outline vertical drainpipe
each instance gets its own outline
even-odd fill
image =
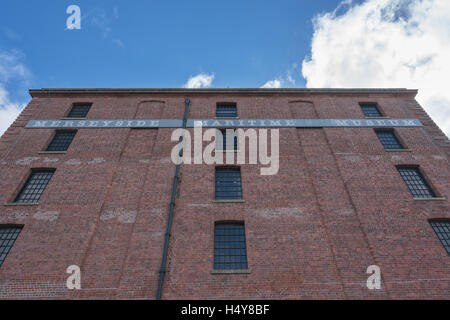
[[[166,267],[168,246],[170,237],[171,227],[173,219],[173,213],[175,205],[175,201],[177,185],[180,167],[181,162],[181,158],[183,151],[180,143],[180,149],[178,153],[178,160],[176,165],[175,174],[173,180],[171,196],[169,212],[166,230],[164,244],[161,266],[159,273],[158,289],[157,290],[156,300],[161,300],[162,288],[165,272],[166,274]],[[190,99],[186,97],[185,102],[185,107],[183,119],[182,129],[182,133],[180,139],[181,143],[184,139],[184,131],[186,128],[187,119],[187,115],[189,111],[190,103]]]

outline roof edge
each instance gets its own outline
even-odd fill
[[[32,97],[44,94],[125,94],[136,93],[143,94],[150,93],[154,94],[163,93],[177,93],[181,94],[206,93],[268,93],[272,94],[283,93],[292,93],[337,94],[366,94],[370,93],[385,94],[403,94],[408,93],[417,95],[418,89],[394,88],[272,88],[204,88],[198,89],[176,88],[43,88],[41,89],[30,89],[29,92]]]

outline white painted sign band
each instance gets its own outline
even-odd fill
[[[196,127],[194,126],[211,127],[271,127],[279,128],[286,127],[420,127],[424,125],[417,119],[193,119],[187,121],[186,127]],[[30,120],[25,128],[55,128],[59,129],[64,128],[181,128],[183,123],[182,120],[170,119],[155,119],[139,120],[134,120]]]

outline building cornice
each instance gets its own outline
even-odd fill
[[[74,94],[78,95],[83,94],[185,94],[183,95],[192,94],[412,94],[416,95],[418,90],[414,89],[398,88],[278,88],[274,89],[260,88],[207,88],[197,89],[175,88],[43,88],[41,89],[30,89],[29,92],[32,97],[41,95],[70,94]]]

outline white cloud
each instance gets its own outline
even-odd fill
[[[107,38],[110,33],[112,29],[109,25],[109,19],[104,9],[100,8],[95,8],[90,12],[87,14],[92,14],[91,18],[89,22],[93,24],[95,26],[102,32],[103,38]]]
[[[293,78],[291,73],[288,73],[286,77],[287,81],[292,85],[295,86],[295,79]]]
[[[278,79],[274,79],[274,80],[267,81],[261,88],[281,88],[282,86],[282,80]]]
[[[202,73],[195,76],[190,77],[187,82],[183,85],[183,88],[206,88],[211,86],[213,81],[215,77],[212,73],[212,75],[210,75]]]
[[[293,63],[287,71],[286,74],[285,78],[287,83],[288,83],[292,86],[295,87],[296,83],[295,77],[298,77],[300,74],[299,66],[298,63]]]
[[[296,82],[295,78],[299,76],[299,66],[296,62],[290,65],[290,66],[285,73],[285,74],[280,76],[275,79],[268,81],[262,86],[259,88],[275,88],[290,87],[294,87],[296,86]]]
[[[20,35],[13,31],[13,30],[6,27],[6,28],[3,29],[5,36],[11,40],[16,41],[20,41],[21,39]]]
[[[24,58],[20,51],[14,50],[9,51],[0,51],[0,83],[5,83],[11,80],[15,80],[19,79],[23,80],[29,77],[30,73],[24,65],[19,61]]]
[[[317,16],[314,21],[314,32],[311,48],[311,57],[303,60],[302,73],[307,81],[307,87],[401,87],[420,89],[417,99],[439,126],[450,136],[450,92],[448,88],[450,69],[450,1],[436,0],[368,0],[361,4],[354,4],[346,0],[333,12]],[[336,13],[344,7],[348,10],[341,14]]]
[[[118,46],[123,48],[125,47],[123,43],[120,39],[112,39],[113,43],[117,44]]]
[[[119,12],[117,7],[113,7],[112,16],[113,14],[114,18],[104,9],[100,7],[96,7],[81,16],[82,24],[86,22],[86,24],[92,26],[96,28],[101,32],[103,39],[107,39],[112,41],[116,45],[123,48],[125,47],[123,41],[115,36],[111,24],[115,22],[111,20],[116,20],[119,19]]]
[[[23,59],[23,55],[18,50],[13,50],[9,51],[0,51],[0,137],[17,117],[26,104],[17,102],[11,100],[7,87],[13,82],[16,84],[28,84],[28,80],[31,74],[21,61]]]
[[[26,104],[15,103],[10,101],[8,93],[0,84],[0,137],[15,120],[22,110]]]

